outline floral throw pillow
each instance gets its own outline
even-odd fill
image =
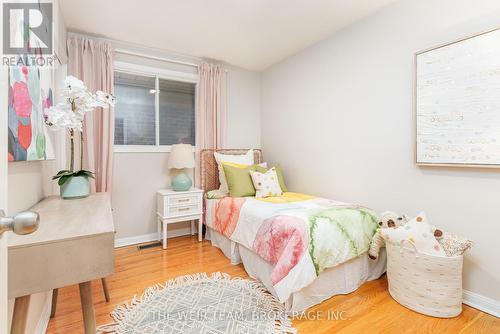
[[[252,179],[253,184],[256,190],[255,198],[261,198],[278,196],[282,196],[282,190],[280,186],[275,166],[266,172],[262,173],[255,171],[250,170],[250,174]]]
[[[447,256],[451,257],[454,256],[463,255],[465,251],[472,247],[472,241],[466,238],[455,235],[448,233],[444,233],[444,235],[438,240],[440,244],[444,250]]]

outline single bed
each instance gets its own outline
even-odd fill
[[[204,204],[205,212],[204,218],[207,229],[206,237],[228,257],[233,264],[243,263],[245,269],[250,276],[261,281],[276,298],[285,304],[287,311],[300,312],[337,294],[346,294],[355,290],[364,282],[379,278],[386,270],[386,254],[382,252],[376,261],[369,259],[366,252],[374,225],[374,217],[367,208],[296,193],[285,193],[283,197],[264,200],[250,197],[236,198],[206,199]],[[215,150],[202,150],[201,155],[201,186],[206,191],[217,189],[219,185],[217,165],[213,154]],[[244,154],[248,150],[216,150],[223,154]],[[256,164],[262,162],[262,152],[254,149],[254,160]]]

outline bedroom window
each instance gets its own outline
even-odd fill
[[[155,145],[155,96],[154,92],[155,88],[155,78],[124,73],[116,72],[114,80],[114,92],[117,99],[117,103],[115,107],[115,145]]]
[[[182,82],[170,80],[159,79],[159,141],[160,145],[170,145],[180,143],[195,144],[195,85],[191,83]]]
[[[115,108],[115,129],[114,148],[115,152],[169,152],[171,144],[184,143],[195,145],[195,116],[196,76],[189,74],[182,74],[138,66],[127,64],[115,64],[114,85],[114,91],[117,101]]]

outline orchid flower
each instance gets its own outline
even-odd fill
[[[100,91],[92,94],[82,81],[73,76],[67,76],[61,91],[62,102],[50,107],[46,112],[45,117],[45,122],[51,129],[55,130],[68,129],[70,133],[71,145],[71,172],[73,171],[74,163],[74,131],[83,132],[83,122],[87,113],[92,111],[98,107],[107,108],[115,105],[116,101],[115,97],[111,94]],[[81,152],[83,152],[83,133],[80,135],[81,141]],[[81,163],[83,166],[83,154],[81,157]]]

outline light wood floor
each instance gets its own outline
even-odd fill
[[[298,319],[293,322],[299,333],[472,333],[500,333],[500,319],[464,305],[463,313],[459,317],[452,319],[439,319],[425,316],[411,311],[401,306],[391,298],[387,290],[387,282],[384,275],[381,279],[367,283],[351,294],[335,296],[309,310],[313,312],[343,312],[349,320],[304,320]],[[131,299],[135,294],[140,295],[147,287],[181,275],[203,272],[225,272],[233,276],[248,277],[242,265],[235,266],[230,264],[228,259],[216,248],[212,247],[208,241],[198,243],[194,236],[169,239],[168,249],[164,251],[157,247],[140,251],[135,247],[116,249],[116,273],[107,279],[112,302],[106,304],[99,281],[93,282],[93,292],[96,315],[98,325],[112,322],[109,314],[115,306]],[[72,286],[59,290],[59,297],[56,315],[49,323],[48,333],[83,333],[78,287]]]

